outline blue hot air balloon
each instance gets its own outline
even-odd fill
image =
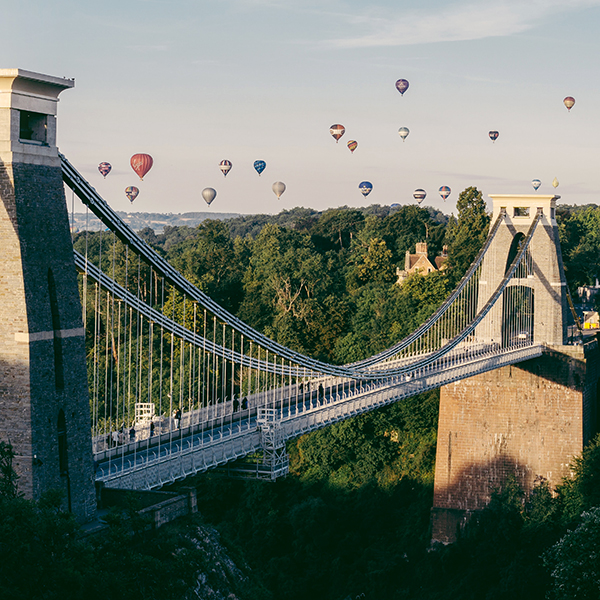
[[[262,160],[258,160],[254,162],[254,168],[257,172],[259,176],[260,176],[263,171],[265,170],[266,166],[266,162]]]
[[[537,191],[539,187],[540,187],[542,182],[538,179],[533,179],[531,183],[532,183],[533,189]]]
[[[451,188],[448,186],[440,186],[439,190],[440,195],[445,201],[447,198],[451,193]]]
[[[373,188],[372,182],[364,181],[360,183],[358,187],[361,192],[365,197],[369,195]]]

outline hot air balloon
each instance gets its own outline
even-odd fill
[[[148,172],[151,168],[153,164],[153,159],[150,155],[146,154],[136,154],[131,157],[130,162],[131,166],[136,173],[140,178],[141,181],[143,178]]]
[[[279,199],[286,189],[286,185],[282,182],[278,181],[272,185],[272,189],[275,194],[277,197]]]
[[[494,131],[489,131],[489,136],[492,141],[495,142],[499,135],[499,133],[500,132],[492,130]]]
[[[201,193],[203,198],[207,204],[207,205],[211,206],[210,205],[216,197],[217,193],[215,189],[209,187],[204,189],[203,189]]]
[[[439,192],[444,202],[451,193],[451,188],[447,186],[443,186],[439,188]]]
[[[219,165],[219,167],[225,177],[228,173],[230,171],[232,167],[232,163],[228,160],[222,160]]]
[[[417,201],[420,206],[421,203],[425,198],[427,194],[426,194],[425,190],[421,189],[416,189],[413,194],[413,196]]]
[[[404,142],[410,132],[408,128],[406,127],[403,127],[399,128],[398,132],[403,141]]]
[[[399,79],[398,81],[397,79],[395,86],[402,96],[409,87],[409,82],[405,79]]]
[[[266,166],[266,162],[262,160],[258,160],[254,162],[254,168],[257,172],[259,176],[260,176],[263,171],[265,170]]]
[[[354,140],[350,140],[347,145],[349,149],[351,152],[352,153],[355,151],[358,145],[358,143]]]
[[[364,181],[360,183],[358,187],[361,192],[365,197],[369,195],[373,188],[372,182]]]
[[[133,186],[129,186],[125,189],[125,193],[129,200],[133,203],[134,199],[135,200],[139,193],[139,189],[137,187]]]
[[[552,182],[553,187],[556,188],[559,186],[559,182],[556,177],[555,177]]]
[[[541,181],[538,179],[533,179],[531,183],[535,191],[536,189],[536,192],[541,185]]]
[[[341,137],[342,137],[345,132],[345,129],[343,125],[339,124],[335,124],[330,127],[330,134],[333,136],[337,143]]]
[[[101,162],[98,167],[99,172],[102,174],[105,179],[107,175],[108,175],[112,168],[111,164],[107,162]]]
[[[575,103],[575,99],[573,97],[569,96],[568,96],[564,98],[563,102],[569,112]]]

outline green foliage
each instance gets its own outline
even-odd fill
[[[438,392],[431,392],[378,410],[371,414],[349,420],[302,437],[289,444],[292,475],[271,485],[258,482],[238,482],[205,475],[199,479],[199,510],[212,522],[216,523],[226,539],[241,548],[252,569],[260,571],[261,579],[278,600],[294,600],[308,597],[323,598],[342,598],[364,592],[369,597],[394,597],[393,592],[406,572],[407,555],[426,550],[432,488]]]
[[[11,444],[0,440],[0,497],[9,498],[16,498],[18,495],[18,488],[17,486],[19,478],[13,467],[13,462],[15,455],[15,453]]]
[[[572,467],[574,476],[565,480],[558,490],[562,513],[565,524],[572,524],[579,516],[584,511],[594,507],[600,506],[600,434],[584,449],[582,454],[574,459]]]
[[[559,224],[560,238],[566,274],[571,289],[575,289],[580,286],[594,284],[596,279],[600,274],[600,207],[593,205],[589,205],[578,210],[565,210],[559,211],[557,217]]]
[[[448,264],[453,280],[457,282],[464,274],[475,258],[485,241],[489,228],[490,218],[486,211],[486,206],[482,192],[473,187],[469,187],[459,194],[457,203],[458,217],[456,224],[450,231]]]
[[[63,600],[122,600],[134,597],[152,600],[179,600],[190,597],[190,592],[197,587],[197,576],[202,573],[221,591],[231,590],[239,599],[270,598],[252,576],[241,574],[239,581],[220,577],[215,572],[215,558],[207,555],[206,546],[196,543],[201,523],[199,518],[189,518],[155,531],[148,529],[132,506],[125,513],[115,512],[107,514],[108,530],[102,535],[84,537],[73,517],[57,509],[56,497],[47,497],[37,503],[20,498],[0,496],[0,598]]]
[[[597,600],[600,596],[600,519],[600,508],[594,508],[587,512],[582,513],[580,522],[574,531],[569,531],[544,554],[544,564],[551,571],[552,587],[549,597],[556,600],[570,600],[575,598],[583,600]]]

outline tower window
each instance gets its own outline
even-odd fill
[[[19,111],[20,117],[19,137],[21,141],[33,142],[40,144],[47,144],[47,115],[43,114],[26,111]]]
[[[513,216],[516,217],[529,217],[530,215],[530,211],[529,207],[515,207],[514,210]]]

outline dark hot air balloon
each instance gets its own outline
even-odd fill
[[[360,183],[358,187],[361,192],[365,197],[369,195],[373,188],[372,182],[364,181]]]
[[[139,189],[137,187],[133,186],[129,186],[125,189],[125,193],[129,200],[133,203],[133,202],[137,197],[139,193]]]
[[[536,192],[541,185],[541,181],[538,179],[533,179],[531,183],[533,187]]]
[[[342,136],[344,135],[345,131],[345,129],[343,125],[339,124],[335,124],[330,127],[330,134],[333,136],[337,143]]]
[[[439,192],[444,202],[451,193],[451,188],[448,186],[443,186],[439,188]]]
[[[350,140],[347,145],[349,149],[351,152],[352,153],[355,151],[358,145],[358,143],[354,140]]]
[[[105,179],[107,175],[108,175],[112,168],[111,164],[107,162],[101,162],[98,167],[99,172],[102,174]]]
[[[210,206],[217,194],[217,191],[212,188],[209,187],[202,190],[201,194],[206,203]]]
[[[257,172],[259,176],[260,176],[263,171],[265,170],[266,166],[266,162],[262,160],[258,160],[254,162],[254,168]]]
[[[489,132],[489,137],[494,143],[499,136],[499,132],[494,130],[490,131]]]
[[[222,160],[220,163],[219,167],[225,177],[228,173],[230,171],[232,167],[232,163],[228,160]]]
[[[404,79],[400,79],[398,80],[397,80],[395,85],[397,90],[399,91],[401,95],[403,95],[409,87],[409,83],[408,80]]]
[[[569,96],[568,96],[564,98],[563,102],[566,107],[570,113],[571,108],[573,107],[575,103],[575,99],[573,97]]]
[[[286,189],[286,185],[282,182],[278,181],[272,185],[272,189],[275,194],[279,199],[283,193],[284,193]]]
[[[131,166],[136,173],[140,178],[141,181],[143,178],[148,172],[152,167],[153,163],[153,159],[150,155],[146,154],[136,154],[131,157],[130,162]]]
[[[420,206],[421,203],[425,198],[427,194],[426,194],[425,190],[421,189],[416,189],[413,194],[413,196],[417,201]]]

